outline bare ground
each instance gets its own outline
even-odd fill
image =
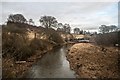
[[[110,47],[96,46],[89,43],[79,43],[77,44],[76,44],[71,47],[69,52],[68,53],[67,58],[70,64],[71,69],[73,69],[79,76],[77,77],[82,78],[119,78],[118,65],[118,49],[114,47]]]

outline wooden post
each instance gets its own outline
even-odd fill
[[[35,32],[34,38],[36,39],[36,34]]]

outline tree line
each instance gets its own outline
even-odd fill
[[[42,27],[49,28],[57,28],[57,31],[62,31],[68,33],[70,33],[71,29],[70,25],[66,23],[63,25],[62,23],[58,23],[57,19],[55,17],[51,16],[41,16],[39,20],[39,21],[42,26]],[[29,19],[27,22],[27,19],[21,14],[10,14],[7,20],[9,21],[7,22],[14,22],[23,23],[31,25],[35,25],[33,19]]]
[[[106,26],[108,25],[102,25],[99,27],[99,31],[102,33],[107,33],[112,32],[119,31],[119,28],[115,25]]]
[[[41,16],[39,20],[39,21],[42,26],[42,27],[49,28],[58,28],[55,30],[59,31],[69,33],[71,32],[71,28],[69,24],[65,23],[66,24],[60,23],[59,23],[55,17],[51,16]],[[8,22],[14,22],[23,23],[31,25],[35,25],[34,22],[34,20],[32,19],[27,20],[22,14],[10,14],[8,18]],[[111,25],[109,26],[105,25],[101,25],[99,28],[99,32],[103,33],[107,33],[117,31],[120,29],[115,25]],[[77,28],[73,28],[75,29],[73,30],[75,34],[91,34],[88,30],[88,32],[84,30],[82,30],[76,27]],[[94,34],[97,34],[97,32],[94,32]]]

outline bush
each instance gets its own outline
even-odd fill
[[[57,32],[53,29],[49,28],[51,29],[46,29],[46,33],[48,36],[48,40],[52,41],[58,44],[60,44],[64,42],[62,38],[58,33],[59,32]]]
[[[45,45],[43,41],[39,39],[33,39],[30,44],[31,49],[36,50],[41,50],[42,51],[47,49],[47,45]]]
[[[12,56],[17,60],[23,60],[24,58],[24,60],[31,55],[32,55],[33,51],[32,49],[31,51],[31,49],[28,43],[29,43],[29,40],[26,44],[26,39],[23,39],[25,38],[20,35],[12,34],[10,35],[5,35],[8,37],[4,38],[3,37],[3,42],[2,47],[3,45],[2,49],[3,47],[2,51],[3,49],[3,57],[7,55],[11,55]]]
[[[28,46],[22,46],[17,52],[13,54],[13,56],[15,59],[16,60],[25,60],[29,57],[33,55],[34,51]]]
[[[93,38],[96,44],[101,45],[110,46],[114,46],[115,44],[119,44],[119,34],[118,36],[119,32],[112,32],[110,33],[98,34],[94,37]]]
[[[35,53],[36,53],[36,50],[38,50],[42,51],[51,49],[54,45],[62,43],[63,41],[60,35],[53,29],[43,29],[42,33],[43,31],[47,37],[45,40],[38,39],[39,37],[34,38],[36,39],[30,40],[29,40],[26,33],[27,33],[28,29],[29,26],[25,24],[13,23],[7,23],[7,25],[3,26],[2,27],[3,32],[2,33],[3,37],[2,35],[2,53],[3,57],[7,57],[5,56],[10,55],[12,58],[13,56],[15,60],[25,60],[29,57]],[[41,31],[40,30],[40,29],[33,27],[34,28],[31,28],[37,32]],[[41,34],[40,32],[39,35]]]
[[[29,45],[30,42],[29,41],[25,33],[21,28],[17,28],[16,26],[13,26],[12,29],[8,26],[7,27],[3,27],[3,29],[2,36],[3,34],[2,39],[2,54],[4,58],[5,56],[10,55],[12,58],[13,56],[15,60],[24,60],[30,56],[32,55],[33,51],[33,49],[32,51]]]

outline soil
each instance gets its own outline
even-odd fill
[[[88,43],[78,43],[74,45],[67,51],[69,51],[67,55],[67,58],[70,64],[70,68],[74,70],[76,73],[77,75],[78,73],[78,78],[120,78],[118,66],[118,48],[114,47],[112,47],[98,46]]]

